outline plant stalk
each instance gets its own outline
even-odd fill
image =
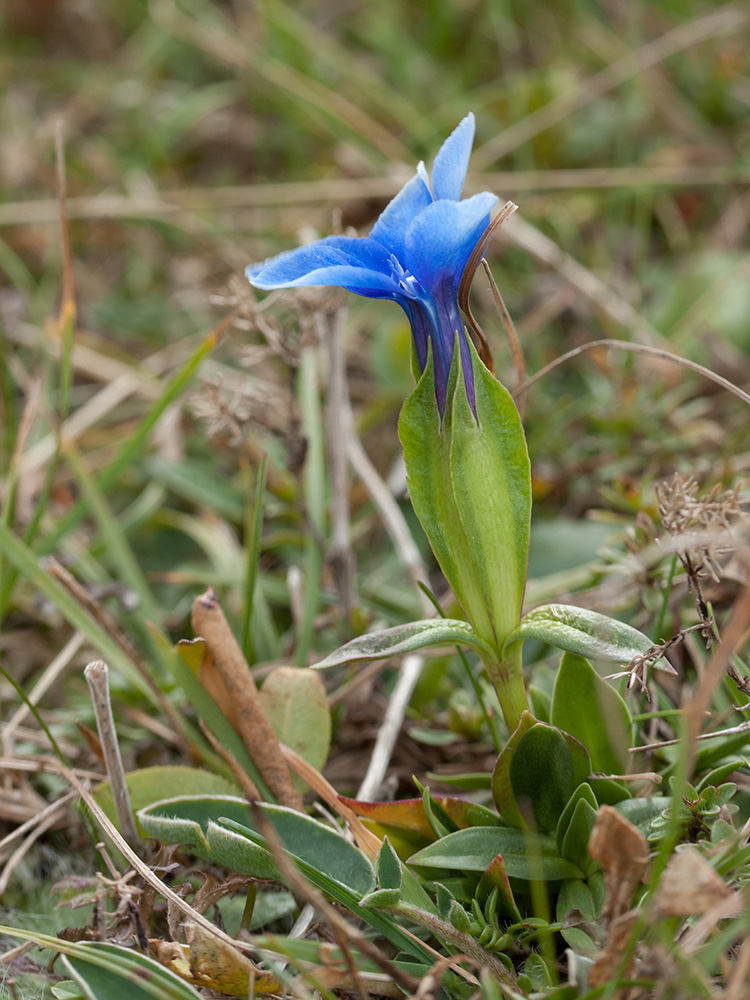
[[[522,643],[518,642],[511,645],[504,656],[498,655],[497,660],[483,655],[482,660],[488,675],[496,691],[505,722],[510,734],[517,728],[524,711],[528,711],[529,707],[524,684],[522,668]]]

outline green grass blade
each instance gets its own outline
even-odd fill
[[[107,553],[118,574],[120,582],[124,583],[137,595],[142,612],[159,621],[161,617],[161,612],[145,576],[136,559],[127,538],[98,481],[88,468],[79,451],[73,445],[68,445],[63,447],[66,459],[75,476],[81,495],[98,527]]]
[[[306,666],[312,641],[315,619],[319,605],[320,579],[323,557],[322,547],[325,515],[325,468],[322,417],[317,379],[316,351],[313,346],[303,349],[300,359],[299,395],[303,430],[307,443],[307,448],[304,475],[304,495],[308,527],[306,534],[304,569],[304,599],[302,619],[297,638],[295,661],[300,666]]]
[[[258,563],[260,551],[263,516],[263,503],[267,474],[267,455],[264,453],[258,469],[253,507],[248,506],[246,521],[246,534],[247,562],[245,584],[245,604],[243,620],[241,645],[248,663],[253,663],[255,650],[251,628],[251,624],[257,580]]]
[[[157,704],[153,691],[126,653],[104,629],[83,609],[69,592],[46,572],[34,553],[4,525],[0,524],[0,552],[28,582],[50,600],[73,628],[83,633],[87,640],[110,666],[118,670],[155,705]]]
[[[147,445],[149,436],[166,409],[182,395],[203,360],[215,347],[222,328],[220,323],[200,344],[196,350],[168,382],[161,396],[147,414],[131,437],[122,444],[115,459],[98,477],[100,489],[106,494],[116,481],[121,472],[140,457]],[[44,540],[39,550],[44,554],[54,551],[65,536],[83,520],[87,512],[87,505],[80,500]]]

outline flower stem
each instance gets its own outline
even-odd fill
[[[511,645],[505,656],[494,659],[483,657],[484,666],[497,694],[500,705],[509,733],[513,733],[517,727],[523,712],[529,709],[523,678],[521,652],[522,643],[518,642]]]

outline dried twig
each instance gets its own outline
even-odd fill
[[[101,744],[115,808],[122,834],[131,846],[136,846],[139,842],[124,772],[110,700],[108,680],[108,666],[99,659],[88,664],[83,672],[90,690]]]
[[[260,701],[251,671],[225,617],[218,596],[212,587],[194,600],[192,612],[192,622],[196,635],[203,638],[234,707],[239,734],[270,790],[280,803],[299,810],[303,808],[301,797],[294,787],[277,739],[267,715]]]
[[[483,257],[482,265],[489,282],[497,309],[506,332],[517,377],[517,387],[521,386],[526,380],[526,365],[521,342],[514,323],[506,306],[487,261]],[[523,411],[519,405],[519,412],[523,418]]]

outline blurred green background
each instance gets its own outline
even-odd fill
[[[290,613],[283,574],[304,543],[305,513],[295,486],[300,470],[299,415],[292,386],[301,329],[287,297],[270,335],[241,275],[246,264],[331,230],[366,232],[392,195],[470,109],[477,117],[477,137],[468,186],[515,200],[521,209],[487,254],[520,335],[529,374],[593,338],[612,337],[679,353],[747,386],[750,377],[749,136],[750,75],[748,6],[705,2],[542,0],[209,3],[204,0],[5,0],[0,33],[0,314],[3,332],[1,470],[7,475],[22,429],[24,450],[50,443],[53,415],[36,405],[23,428],[24,403],[35,384],[53,412],[64,397],[53,363],[63,262],[56,192],[55,131],[62,122],[78,329],[69,407],[75,413],[117,378],[129,374],[136,383],[74,437],[89,471],[104,476],[111,512],[163,607],[156,618],[183,635],[190,596],[207,581],[223,586],[241,617],[244,527],[258,455],[268,450],[271,497],[261,552],[261,581],[285,629]],[[652,482],[678,469],[707,482],[732,482],[750,466],[744,404],[699,375],[663,359],[598,350],[554,370],[524,396],[540,538],[551,520],[553,540],[532,551],[532,575],[545,575],[593,557],[603,531],[572,526],[594,508],[611,520],[654,509]],[[408,324],[392,305],[346,297],[348,378],[358,429],[378,469],[387,477],[397,462],[396,415],[410,384]],[[81,535],[57,527],[83,489],[81,476],[62,459],[44,512],[34,506],[45,464],[43,448],[27,465],[6,519],[39,554],[62,549],[78,576],[105,588],[123,576],[100,520]],[[241,316],[221,341],[163,433],[107,478],[115,450],[146,419],[168,376],[189,359],[218,320],[239,304]],[[364,582],[400,620],[416,605],[376,562],[379,530],[355,483],[355,536],[363,548]],[[514,387],[517,375],[483,274],[474,287],[475,310],[493,345],[498,375]],[[13,576],[0,604],[36,618],[41,612]],[[270,614],[265,655],[281,651]],[[39,661],[60,644],[54,629]]]

